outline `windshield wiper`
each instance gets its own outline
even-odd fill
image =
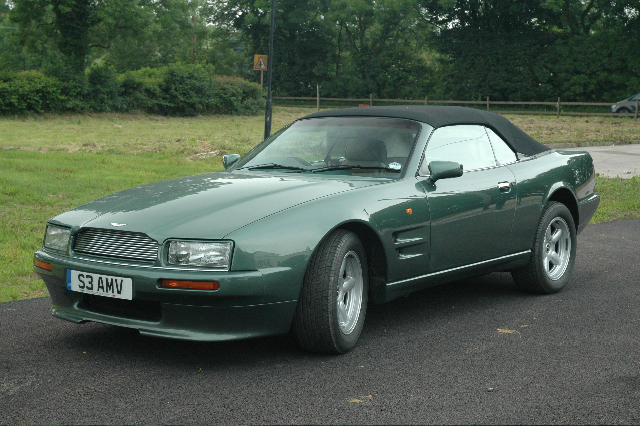
[[[302,167],[285,165],[274,163],[269,163],[265,164],[262,164],[253,166],[245,167],[250,170],[267,169],[282,169],[300,171],[304,171],[309,170]]]
[[[319,172],[339,170],[362,169],[367,169],[382,170],[390,172],[397,173],[401,172],[401,169],[397,169],[388,167],[378,166],[351,165],[343,165],[339,166],[331,166],[318,168],[309,170],[313,173]]]

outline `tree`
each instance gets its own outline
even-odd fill
[[[327,59],[332,51],[332,25],[324,20],[328,10],[327,0],[313,0],[302,2],[295,0],[276,0],[274,45],[275,49],[273,61],[273,75],[274,92],[281,94],[308,94],[315,89],[315,84],[322,81],[327,73],[328,63]],[[210,22],[220,28],[229,26],[244,35],[253,53],[266,53],[268,49],[269,19],[269,1],[261,0],[213,0],[209,2]],[[244,69],[251,69],[252,54],[244,58]]]
[[[457,0],[453,2],[431,0],[422,2],[424,19],[436,28],[437,49],[444,54],[444,67],[449,75],[444,83],[450,96],[466,99],[475,99],[488,96],[500,99],[532,99],[550,96],[553,91],[548,85],[549,74],[539,58],[554,38],[541,23],[539,17],[546,13],[540,1],[514,2],[507,0],[475,0],[469,1]]]
[[[427,37],[429,33],[425,24],[421,25],[415,2],[407,0],[334,0],[331,4],[330,19],[337,24],[337,35],[335,59],[335,66],[332,71],[338,86],[335,91],[354,96],[363,96],[371,93],[381,97],[422,97],[429,85],[429,68],[425,56],[428,52]]]
[[[442,82],[450,96],[473,98],[488,96],[507,100],[542,99],[553,100],[560,95],[567,100],[598,100],[618,97],[635,90],[631,86],[638,81],[633,52],[638,52],[638,31],[628,31],[637,21],[640,7],[636,0],[532,0],[525,2],[513,2],[509,0],[422,0],[423,18],[436,27],[437,49],[444,54],[442,64],[450,76]]]
[[[315,93],[315,84],[320,83],[323,94],[333,96],[365,96],[372,93],[378,96],[423,96],[422,90],[428,80],[423,77],[428,74],[424,52],[428,50],[423,36],[429,34],[419,24],[415,2],[407,0],[315,0],[303,2],[292,0],[276,0],[275,22],[274,89],[279,95],[309,95]],[[262,0],[211,0],[209,4],[211,11],[211,22],[220,27],[230,25],[246,37],[254,53],[266,53],[269,15],[269,2]],[[246,68],[251,66],[250,57],[246,57]]]
[[[24,42],[34,44],[41,40],[45,34],[54,40],[55,45],[64,58],[61,64],[60,74],[73,79],[83,85],[86,62],[89,51],[89,29],[98,22],[97,9],[102,3],[98,0],[16,0],[15,7],[12,12],[12,19],[20,25],[20,33]]]

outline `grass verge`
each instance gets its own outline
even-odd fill
[[[244,153],[260,140],[263,130],[263,116],[222,116],[187,118],[170,118],[140,115],[100,114],[96,116],[57,116],[14,119],[4,118],[0,120],[0,195],[0,302],[43,296],[47,294],[45,286],[32,269],[32,253],[41,246],[46,221],[54,215],[106,194],[145,183],[222,169],[221,154],[227,152]],[[594,223],[626,218],[640,217],[640,178],[612,179],[597,177],[596,190],[603,199],[593,219]],[[309,112],[305,109],[276,108],[274,115],[274,130]],[[576,129],[586,125],[590,119],[568,119]],[[540,116],[539,126],[556,119]],[[515,122],[519,119],[534,120],[539,118],[513,116]],[[594,132],[585,138],[593,141],[599,138]],[[627,127],[633,120],[610,119],[619,120]],[[572,137],[568,133],[557,140]],[[640,140],[640,126],[636,132]],[[535,136],[548,143],[543,137]]]
[[[596,179],[596,193],[600,194],[601,198],[600,204],[591,222],[592,223],[598,223],[623,219],[627,219],[640,218],[640,177],[635,176],[630,179],[598,177]]]
[[[166,117],[142,114],[103,113],[80,115],[47,115],[16,118],[0,117],[0,149],[16,149],[34,151],[137,153],[148,152],[160,152],[183,156],[214,152],[218,155],[231,152],[243,153],[262,139],[265,118],[261,115],[251,116],[232,116]],[[509,119],[539,141],[556,146],[586,146],[590,145],[640,143],[640,120],[611,117],[561,117],[517,115],[506,115]],[[273,118],[273,130],[277,129],[313,111],[309,108],[293,108],[275,107]]]
[[[44,285],[34,272],[32,266],[33,252],[41,246],[46,221],[57,214],[106,194],[145,183],[181,176],[196,174],[220,168],[219,161],[205,160],[191,161],[165,154],[149,153],[128,155],[52,152],[46,153],[9,150],[0,153],[0,167],[4,171],[0,177],[0,293],[0,302],[47,295]]]
[[[534,138],[545,144],[556,147],[569,146],[583,146],[640,143],[640,119],[609,117],[563,117],[524,115],[504,115],[511,121]]]

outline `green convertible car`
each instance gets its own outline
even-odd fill
[[[340,353],[353,349],[363,328],[368,303],[385,302],[431,285],[495,271],[511,271],[516,286],[533,293],[552,293],[561,290],[570,280],[577,247],[576,235],[588,224],[600,201],[594,190],[594,165],[588,152],[549,150],[499,115],[467,108],[400,106],[355,108],[320,112],[304,117],[276,133],[243,156],[228,154],[222,159],[227,170],[141,186],[104,197],[56,216],[47,223],[43,247],[35,253],[34,266],[48,287],[55,317],[78,323],[93,321],[137,329],[141,334],[181,339],[218,341],[291,332],[302,348],[313,351]]]

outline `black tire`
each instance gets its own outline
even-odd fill
[[[355,347],[363,327],[366,314],[368,295],[368,281],[366,253],[358,237],[352,231],[338,230],[328,236],[321,244],[308,265],[299,299],[292,329],[294,335],[300,347],[308,351],[324,353],[345,353]],[[350,326],[346,333],[342,330],[338,320],[338,310],[339,284],[346,280],[340,273],[344,262],[348,262],[352,271],[358,262],[361,268],[361,285],[354,285],[354,289],[362,288],[357,319],[353,314],[350,322],[343,322],[342,328]],[[353,307],[357,306],[358,296],[353,296]],[[356,291],[345,296],[344,301],[348,300],[348,296],[360,293]],[[357,272],[351,275],[358,277]]]
[[[525,266],[511,272],[516,284],[520,289],[531,293],[544,294],[556,293],[564,288],[570,279],[575,261],[577,242],[575,225],[573,217],[568,209],[564,204],[556,202],[549,202],[545,208],[541,216],[535,235],[530,263]],[[561,229],[561,241],[555,242],[551,241],[545,242],[545,236],[549,228],[551,231]],[[555,254],[564,249],[565,256],[557,256],[564,261],[550,267],[548,253]],[[565,224],[569,235],[565,237],[563,233]],[[570,240],[570,248],[566,247]]]

